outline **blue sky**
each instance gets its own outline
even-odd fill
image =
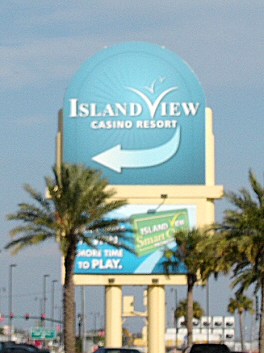
[[[65,91],[73,75],[88,58],[106,46],[129,41],[144,41],[163,46],[177,54],[189,64],[199,78],[206,95],[207,105],[214,111],[214,123],[216,166],[216,183],[224,186],[225,190],[237,190],[243,186],[248,187],[248,171],[251,167],[263,184],[264,126],[263,122],[264,100],[264,45],[264,3],[260,1],[211,0],[152,0],[148,1],[132,0],[49,1],[1,0],[1,68],[0,72],[1,102],[1,223],[1,248],[9,241],[8,232],[13,225],[5,220],[5,215],[16,210],[16,204],[28,198],[21,187],[26,182],[44,192],[44,176],[51,174],[51,168],[55,160],[55,137],[57,129],[57,112],[62,106]],[[57,244],[49,243],[35,248],[31,248],[14,257],[3,251],[0,255],[1,266],[0,281],[1,311],[5,311],[7,304],[8,270],[11,263],[19,265],[14,269],[14,311],[21,315],[26,312],[36,312],[39,307],[39,300],[42,296],[43,274],[51,274],[48,280],[49,292],[52,279],[61,279],[61,264]],[[220,305],[212,300],[211,309],[213,315],[224,315],[229,295],[228,281],[222,279],[211,288],[212,293],[222,288]],[[103,309],[102,299],[98,304],[93,302],[94,292],[102,293],[102,287],[87,291],[87,311],[92,313],[95,303],[101,313]],[[223,210],[229,205],[224,201],[217,201],[216,206],[216,219],[221,220]],[[198,300],[204,300],[204,289],[197,291]],[[172,303],[172,293],[168,290],[168,302]],[[186,291],[180,290],[182,297]],[[61,306],[58,299],[56,305]]]

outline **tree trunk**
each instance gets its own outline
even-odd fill
[[[259,336],[259,353],[264,353],[264,277],[263,275],[261,282],[261,304],[260,319]]]
[[[239,312],[239,316],[240,330],[241,344],[241,348],[242,352],[245,352],[245,342],[244,331],[244,327],[243,312]]]
[[[76,247],[73,245],[69,247],[67,254],[64,261],[65,271],[64,295],[63,299],[64,319],[64,343],[65,353],[76,353],[75,323],[75,292],[73,279],[74,263]]]
[[[190,347],[192,346],[193,342],[193,289],[195,281],[195,276],[191,274],[188,274],[187,277],[187,346]]]

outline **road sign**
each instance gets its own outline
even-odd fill
[[[31,339],[42,340],[48,340],[55,339],[56,335],[55,329],[50,328],[36,327],[37,328],[32,328],[30,331],[30,337]]]

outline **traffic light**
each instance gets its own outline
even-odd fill
[[[78,317],[78,322],[81,323],[82,321],[82,314],[79,313],[77,317]]]
[[[12,312],[9,314],[10,319],[13,319],[14,315]]]
[[[29,318],[29,314],[27,312],[25,315],[25,320],[28,320]]]
[[[41,315],[41,321],[44,321],[45,319],[45,314],[43,312]]]

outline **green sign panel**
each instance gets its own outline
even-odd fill
[[[165,245],[175,240],[174,236],[175,232],[184,229],[189,229],[188,213],[187,209],[179,209],[177,210],[167,211],[150,214],[139,214],[131,216],[133,228],[135,231],[135,249],[138,256],[142,256],[153,252]]]
[[[30,337],[31,339],[40,340],[48,340],[55,339],[56,335],[55,329],[50,328],[36,327],[37,328],[32,328],[30,331]]]

